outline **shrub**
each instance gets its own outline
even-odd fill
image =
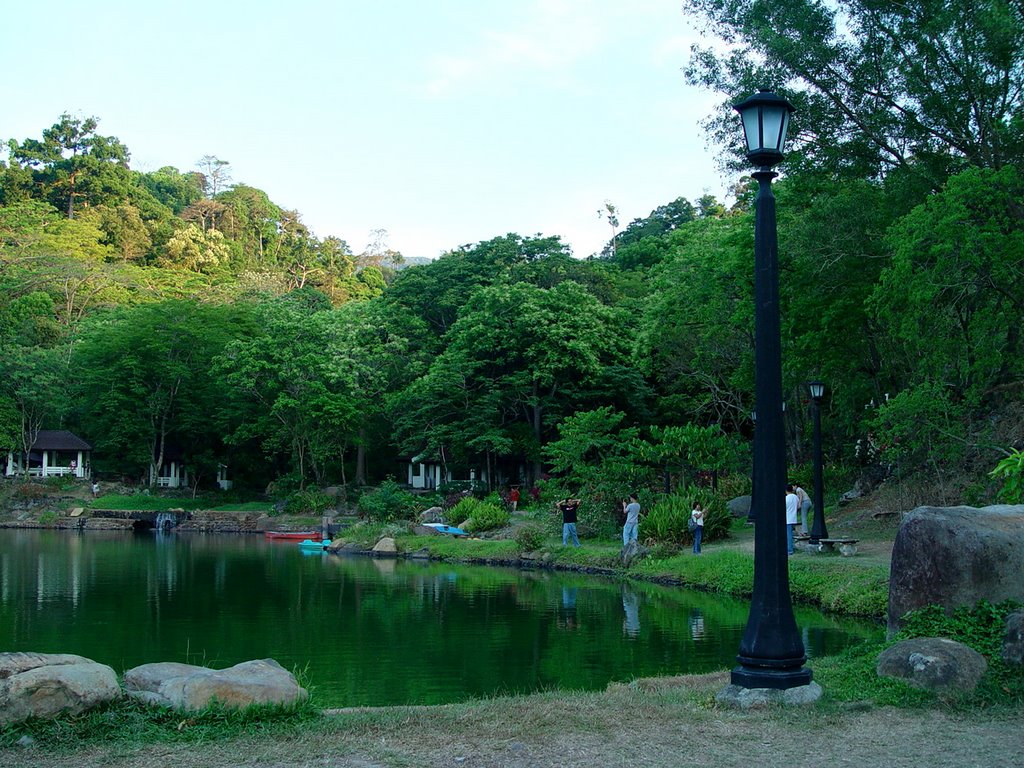
[[[685,494],[675,494],[662,498],[655,503],[647,517],[641,521],[640,530],[641,537],[679,544],[692,543],[693,535],[687,528],[694,502],[700,502],[706,511],[704,520],[703,541],[707,542],[728,537],[731,521],[731,517],[722,497],[707,489],[691,489]]]
[[[474,482],[469,480],[463,480],[461,481],[451,481],[441,483],[438,487],[438,492],[445,496],[456,495],[461,497],[474,491]]]
[[[1024,451],[1014,450],[1005,458],[1001,460],[989,474],[993,478],[1002,481],[1002,486],[998,492],[998,499],[1004,504],[1017,504],[1024,503]]]
[[[640,536],[645,539],[652,538],[658,541],[682,544],[692,540],[692,535],[688,529],[688,522],[692,508],[689,500],[680,496],[674,495],[663,498],[654,505],[647,517],[641,520],[640,529]]]
[[[358,505],[360,512],[370,520],[381,522],[403,519],[411,519],[417,507],[417,500],[415,496],[402,488],[392,478],[383,482],[375,489],[364,494],[359,500]]]
[[[489,504],[499,507],[504,508],[510,507],[510,503],[504,491],[493,491],[483,497],[483,502]]]
[[[291,515],[306,514],[312,514],[319,515],[332,506],[335,500],[316,489],[307,489],[301,491],[297,491],[288,496],[284,505],[284,512]]]
[[[519,527],[515,532],[514,539],[520,551],[525,552],[535,551],[541,548],[545,537],[543,527],[538,524],[530,523]]]
[[[458,526],[463,520],[467,522],[467,531],[485,531],[503,527],[509,524],[509,514],[507,510],[492,503],[478,500],[472,497],[466,497],[451,510],[450,517]]]
[[[16,497],[23,499],[36,499],[41,498],[46,495],[46,490],[42,485],[28,481],[30,482],[19,483],[15,488],[14,493]]]
[[[53,476],[45,478],[43,482],[47,488],[55,490],[66,490],[77,484],[77,478],[73,475],[67,475]]]
[[[752,486],[750,474],[735,472],[723,474],[718,478],[718,486],[717,493],[727,500],[738,497],[751,494]]]
[[[1010,666],[1001,658],[1007,615],[1020,607],[1019,603],[1005,602],[995,606],[983,601],[973,608],[956,608],[950,616],[941,606],[929,606],[904,616],[904,627],[891,641],[884,644],[869,643],[849,648],[837,657],[819,659],[815,665],[815,678],[820,679],[837,701],[858,701],[871,700],[880,705],[917,706],[935,703],[935,693],[910,688],[904,681],[880,677],[874,672],[879,652],[889,643],[914,637],[942,637],[964,643],[985,656],[988,666],[976,691],[945,700],[946,704],[961,708],[977,708],[1007,705],[1018,708],[1024,701],[1024,671],[1018,665]]]
[[[476,509],[482,503],[473,496],[462,496],[456,503],[449,508],[446,518],[452,525],[458,525],[471,519]]]
[[[278,477],[268,484],[267,489],[267,494],[272,497],[278,499],[286,498],[291,494],[299,490],[301,484],[299,474],[293,472]]]
[[[42,513],[39,517],[39,523],[43,525],[51,525],[57,520],[59,516],[57,512],[49,510]]]
[[[726,505],[725,499],[720,495],[708,490],[702,490],[690,493],[691,498],[700,502],[705,510],[705,522],[703,536],[703,541],[713,541],[728,538],[732,522],[732,517]]]
[[[508,526],[510,517],[508,510],[503,507],[499,507],[490,503],[482,502],[477,508],[474,513],[470,518],[470,530],[475,531],[483,531],[492,530]]]
[[[446,494],[441,505],[443,509],[450,510],[454,508],[464,499],[469,498],[473,498],[469,489],[463,489],[461,490],[454,490]]]

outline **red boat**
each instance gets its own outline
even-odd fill
[[[294,540],[301,541],[306,539],[317,542],[322,541],[322,531],[316,531],[294,532],[290,531],[264,531],[265,539],[276,540]]]

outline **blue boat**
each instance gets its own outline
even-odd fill
[[[331,544],[331,540],[327,539],[320,541],[315,541],[310,539],[306,539],[299,543],[300,549],[313,550],[324,550]]]
[[[439,532],[456,536],[468,536],[469,533],[460,528],[440,523],[425,523],[425,527],[433,528]]]

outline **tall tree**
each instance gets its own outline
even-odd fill
[[[45,189],[49,190],[49,199],[56,207],[63,207],[68,218],[73,218],[77,199],[82,196],[93,205],[102,202],[117,194],[123,194],[129,183],[128,150],[117,138],[97,135],[98,120],[94,117],[79,119],[65,113],[56,124],[43,131],[42,140],[28,139],[21,143],[11,140],[9,144],[11,160],[32,169],[37,182]]]
[[[209,199],[216,198],[219,194],[227,189],[231,181],[230,161],[223,160],[212,155],[205,155],[197,161],[196,165],[200,170],[201,178],[204,192]]]
[[[230,386],[229,408],[233,414],[228,442],[238,445],[257,439],[268,457],[283,455],[290,459],[292,477],[301,489],[311,477],[321,483],[334,462],[340,461],[345,446],[352,445],[358,416],[353,388],[354,371],[340,364],[340,340],[343,328],[325,296],[308,288],[259,306],[257,318],[261,331],[230,343],[220,357],[216,371]]]
[[[972,169],[952,178],[946,189],[913,210],[890,230],[889,240],[894,260],[882,275],[873,295],[873,309],[891,335],[892,347],[887,352],[902,387],[939,382],[955,400],[975,408],[1001,390],[1020,391],[1024,377],[1024,339],[1021,332],[1024,315],[1024,179],[1016,168],[997,170]]]
[[[498,285],[476,290],[446,336],[446,350],[435,359],[425,377],[391,404],[398,429],[407,450],[415,451],[424,445],[462,452],[463,456],[493,454],[520,455],[534,462],[534,472],[539,475],[540,447],[547,441],[557,420],[588,403],[598,390],[602,397],[615,397],[615,388],[639,385],[636,380],[616,375],[626,362],[626,317],[603,305],[576,283],[563,282],[548,290],[524,284]],[[633,390],[622,399],[638,400]]]
[[[753,384],[752,226],[749,215],[740,214],[718,219],[704,219],[687,224],[669,234],[672,255],[655,271],[653,292],[643,306],[643,318],[634,349],[639,368],[652,379],[659,394],[659,411],[662,422],[676,424],[694,419],[703,424],[719,424],[730,430],[747,421]]]
[[[67,357],[60,348],[28,347],[17,346],[6,350],[0,358],[0,436],[5,438],[5,447],[16,449],[27,455],[40,430],[46,427],[59,425],[68,403],[65,393],[68,379]]]
[[[697,48],[686,70],[689,81],[722,92],[734,101],[765,85],[782,90],[797,107],[797,139],[788,161],[791,169],[804,165],[861,176],[879,176],[899,167],[925,178],[937,190],[952,168],[965,164],[997,169],[1024,161],[1024,8],[1015,0],[906,0],[898,3],[873,0],[796,0],[780,3],[763,0],[686,0],[683,7],[706,23],[706,31],[729,44],[728,48]],[[727,103],[707,125],[719,141],[741,155],[734,117]]]
[[[455,321],[460,309],[476,289],[505,280],[512,269],[543,262],[551,256],[569,255],[569,248],[557,237],[523,237],[515,233],[470,245],[463,246],[446,254],[432,263],[401,271],[388,292],[389,300],[397,302],[423,319],[439,337],[447,332]]]
[[[198,304],[190,301],[170,301],[120,309],[91,319],[83,329],[80,342],[75,347],[72,363],[78,373],[74,390],[78,419],[101,455],[109,457],[107,469],[143,477],[150,485],[154,482],[173,447],[190,449],[219,445],[222,437],[216,416],[226,395],[215,386],[221,380],[211,374],[213,358],[235,337],[251,330],[246,324],[244,308]]]

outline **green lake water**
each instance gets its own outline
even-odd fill
[[[175,661],[220,668],[251,659],[272,658],[301,675],[321,707],[441,703],[494,694],[552,689],[601,689],[611,682],[653,675],[708,672],[733,666],[749,608],[746,602],[684,589],[621,582],[576,574],[302,553],[294,542],[269,542],[257,536],[0,530],[0,650],[75,653],[112,666],[119,673],[146,662]],[[882,625],[830,617],[809,609],[796,610],[809,658],[832,653],[864,638],[882,636]]]

